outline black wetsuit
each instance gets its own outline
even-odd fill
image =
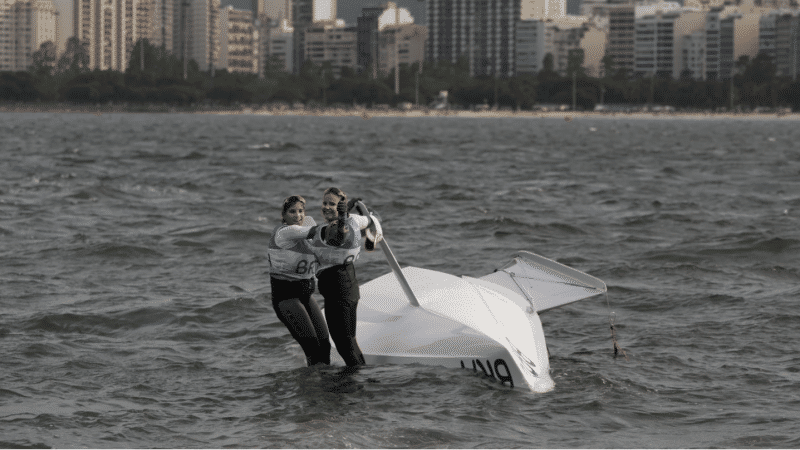
[[[364,358],[356,339],[357,306],[360,298],[354,263],[349,263],[331,267],[317,273],[320,294],[325,298],[325,314],[332,339],[338,352],[348,366],[365,365]]]
[[[311,243],[311,247],[316,256],[321,269],[317,272],[318,290],[325,300],[325,315],[332,339],[338,352],[348,366],[365,365],[365,360],[356,339],[357,308],[360,295],[353,261],[358,257],[361,246],[360,230],[368,225],[369,219],[363,216],[348,216],[347,221],[348,232],[337,245],[330,245],[324,240],[325,226],[318,229]]]

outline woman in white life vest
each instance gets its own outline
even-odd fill
[[[282,224],[274,229],[268,248],[272,302],[276,314],[302,348],[309,366],[321,363],[330,365],[330,350],[329,333],[320,308],[311,295],[315,289],[316,258],[311,249],[309,240],[316,229],[314,219],[305,216],[305,200],[300,196],[295,195],[286,198],[283,203],[282,214]]]
[[[325,315],[332,339],[338,352],[348,366],[365,365],[364,357],[356,340],[356,317],[358,302],[360,298],[358,282],[356,276],[354,262],[359,256],[362,243],[362,237],[360,231],[368,227],[372,220],[366,215],[347,215],[348,206],[346,193],[334,187],[326,190],[323,195],[322,213],[327,224],[318,228],[311,242],[311,248],[316,256],[319,265],[316,272],[319,293],[325,298]]]

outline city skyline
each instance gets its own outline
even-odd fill
[[[73,35],[74,23],[73,19],[74,9],[74,0],[52,0],[56,8],[57,14],[57,26],[56,45],[59,52],[64,50],[67,39]],[[361,8],[384,4],[386,1],[374,0],[348,0],[338,2],[336,9],[337,18],[344,20],[349,25],[355,25],[357,17],[361,15]],[[408,8],[416,23],[425,25],[426,21],[425,2],[417,0],[394,0],[398,7]],[[252,0],[222,0],[220,5],[225,6],[230,5],[237,9],[252,10]],[[287,0],[277,0],[283,4]]]
[[[589,73],[600,73],[604,55],[613,56],[615,68],[626,69],[635,76],[666,75],[677,78],[687,73],[698,79],[730,78],[735,60],[742,56],[753,58],[763,49],[778,48],[770,53],[782,74],[797,74],[797,50],[785,46],[781,37],[772,44],[765,44],[768,34],[758,32],[768,28],[767,22],[758,23],[767,8],[756,10],[745,1],[742,6],[706,7],[686,6],[673,2],[632,5],[585,2],[592,17],[564,15],[560,10],[561,0],[505,0],[495,3],[485,0],[426,0],[427,14],[435,19],[428,24],[425,60],[454,62],[463,57],[468,58],[471,75],[515,76],[519,62],[525,73],[541,68],[546,54],[552,53],[557,72],[565,72],[570,51],[583,51],[582,64]],[[218,5],[234,1],[249,2],[251,8],[235,10],[247,14],[257,5],[251,0],[199,0],[213,3],[180,14],[177,1],[174,13],[158,22],[158,0],[141,1],[127,0],[122,3],[81,2],[82,8],[65,15],[65,19],[79,12],[82,26],[70,28],[61,22],[55,38],[59,53],[63,51],[66,38],[76,33],[88,44],[91,68],[125,70],[134,43],[143,37],[181,57],[196,60],[201,67],[227,68],[217,64],[219,42],[208,31],[217,27]],[[270,0],[257,7],[263,11],[293,4],[294,15],[303,10],[302,20],[293,19],[294,30],[304,30],[311,24],[336,23],[332,19],[341,17],[336,0]],[[293,72],[305,61],[306,43],[295,32],[293,50]],[[363,71],[363,48],[356,51],[358,56],[341,59],[356,70]],[[787,36],[796,28],[781,18],[771,26]],[[231,49],[234,56],[259,55],[260,47]],[[53,0],[63,11],[73,0]],[[122,4],[137,11],[135,15],[126,17]],[[94,10],[100,7],[107,20],[100,21]],[[547,21],[542,26],[522,23],[529,20]],[[398,2],[398,10],[408,11],[402,4],[413,0]],[[165,32],[170,36],[162,43],[157,39]],[[240,36],[234,46],[251,39]],[[185,21],[188,32],[186,38],[181,30]],[[125,27],[109,25],[121,20]],[[255,71],[264,64],[251,63]],[[522,5],[528,5],[528,13],[522,12]],[[343,26],[340,19],[336,29]]]

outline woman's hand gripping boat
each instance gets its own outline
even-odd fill
[[[532,392],[541,393],[554,389],[554,382],[550,375],[549,357],[541,322],[537,313],[606,292],[606,286],[601,280],[533,253],[521,251],[503,268],[481,278],[461,277],[416,267],[400,268],[387,242],[378,234],[378,241],[393,271],[360,286],[361,298],[358,309],[357,340],[368,364],[420,364],[469,369],[480,371],[506,385],[513,387],[527,386]]]

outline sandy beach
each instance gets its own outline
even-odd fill
[[[300,108],[244,106],[218,107],[205,105],[192,107],[181,107],[154,104],[134,105],[128,104],[104,105],[16,103],[14,104],[0,104],[0,112],[39,113],[73,113],[101,115],[108,113],[182,113],[234,115],[295,116],[359,117],[367,120],[372,118],[389,117],[417,117],[488,118],[559,118],[567,121],[589,118],[613,119],[617,118],[634,119],[689,119],[706,120],[710,119],[785,120],[800,120],[800,113],[771,112],[767,113],[687,112],[641,112],[546,111],[484,110],[477,111],[469,110],[447,109],[443,110],[414,108],[406,110],[383,108]]]

